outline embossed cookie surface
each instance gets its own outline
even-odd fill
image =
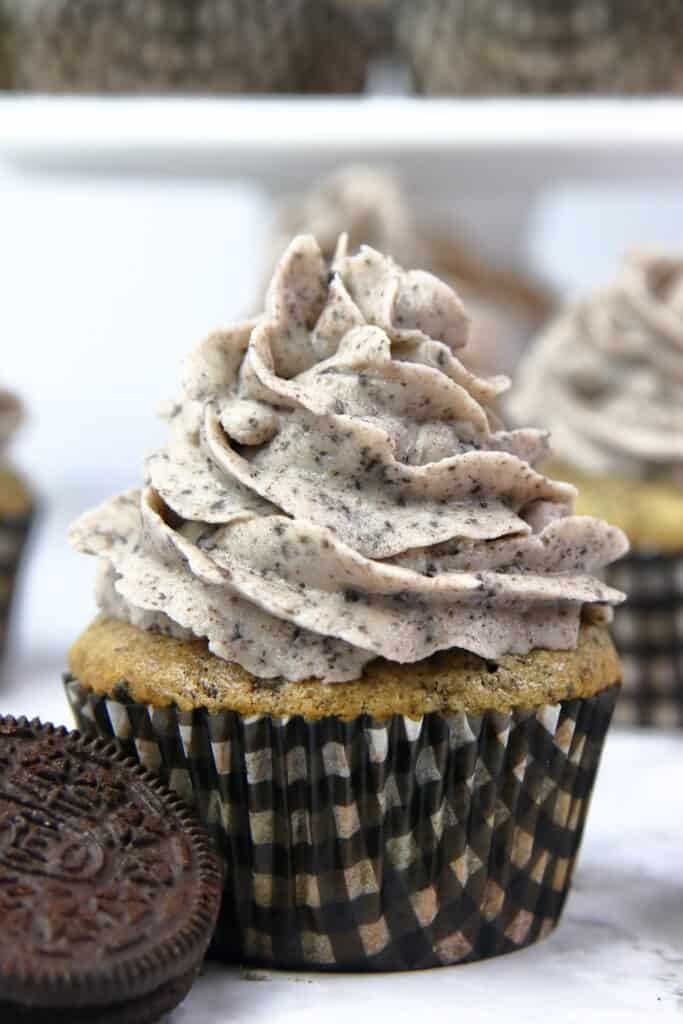
[[[220,898],[221,874],[207,840],[179,802],[148,773],[122,758],[114,746],[38,723],[0,717],[0,1019],[21,1019],[29,1006],[32,1020],[62,1019],[64,1008],[72,1008],[74,1021],[90,1006],[97,1012],[91,1019],[118,1019],[117,1007],[131,1004],[123,1020],[154,1020],[143,1006],[168,1008],[164,990],[177,992],[176,1004],[186,993],[211,937]]]

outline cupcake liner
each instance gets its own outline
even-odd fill
[[[417,90],[431,94],[490,94],[665,91],[679,89],[683,80],[681,69],[683,14],[680,3],[623,3],[619,0],[424,0],[419,4],[403,0],[399,8],[397,33],[402,51],[411,64]]]
[[[362,33],[372,54],[391,51],[393,43],[393,9],[395,5],[395,0],[332,0],[333,4],[345,15],[351,17]]]
[[[327,0],[4,0],[12,53],[12,76],[14,88],[52,92],[271,92],[356,91],[364,87],[368,48],[355,25]]]
[[[123,683],[111,697],[98,696],[71,676],[65,676],[66,692],[79,729],[121,739],[127,751],[162,776],[197,811],[227,863],[224,902],[214,942],[214,954],[225,960],[282,967],[364,971],[421,968],[471,961],[519,949],[547,935],[557,922],[567,894],[603,744],[618,690],[617,683],[592,697],[506,713],[428,713],[418,720],[403,717],[306,720],[300,716],[281,718],[148,707],[130,700]]]
[[[683,551],[674,554],[631,551],[625,558],[605,570],[605,581],[628,594],[627,602],[616,610],[612,632],[623,669],[623,689],[615,711],[615,721],[624,724],[669,727],[683,727]]]
[[[32,511],[23,515],[14,517],[4,517],[0,513],[0,670],[6,649],[11,609],[19,566],[23,554],[33,518]]]
[[[0,90],[9,89],[11,82],[7,26],[1,3],[0,5]]]

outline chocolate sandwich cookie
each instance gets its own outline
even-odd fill
[[[214,928],[222,885],[221,870],[207,838],[184,807],[156,778],[125,757],[115,745],[34,721],[0,717],[0,1020],[4,1022],[118,1024],[151,1024],[178,1005],[188,992],[199,969]]]

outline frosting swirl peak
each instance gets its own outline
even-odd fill
[[[587,473],[635,478],[662,477],[683,484],[683,257],[642,252],[628,258],[613,283],[568,310],[550,325],[520,368],[518,386],[509,407],[518,421],[536,423],[551,430],[556,451]]]
[[[78,520],[70,533],[75,546],[102,559],[99,602],[106,611],[140,626],[207,637],[211,651],[262,678],[345,680],[356,678],[373,657],[412,663],[444,648],[461,647],[489,659],[538,647],[575,647],[582,606],[604,607],[622,598],[591,575],[624,552],[627,543],[619,530],[593,518],[571,516],[574,488],[545,478],[532,467],[547,454],[547,436],[538,430],[506,430],[491,406],[507,385],[505,378],[479,379],[466,370],[456,355],[467,339],[468,320],[456,293],[433,276],[416,270],[405,271],[369,247],[349,256],[343,238],[330,265],[310,235],[294,239],[273,277],[263,316],[209,336],[187,359],[180,398],[168,407],[169,445],[147,458],[145,488],[119,496]]]

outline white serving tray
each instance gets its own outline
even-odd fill
[[[325,98],[274,97],[184,98],[83,98],[4,94],[0,99],[0,156],[26,167],[48,169],[254,177],[276,191],[288,188],[345,160],[373,160],[396,164],[428,194],[462,186],[486,192],[493,186],[514,191],[536,190],[553,178],[573,179],[663,177],[672,180],[680,175],[683,152],[683,99],[423,99],[401,96],[376,96]]]
[[[9,94],[0,97],[0,156],[22,172],[194,179],[242,179],[276,196],[308,187],[312,180],[343,163],[374,163],[399,173],[418,210],[438,209],[440,217],[447,202],[451,217],[492,256],[505,252],[509,260],[523,259],[527,232],[540,198],[550,191],[581,185],[678,184],[683,166],[683,99],[659,98],[637,99],[554,98],[534,99],[429,99],[373,93],[358,97],[184,97],[50,97]]]

